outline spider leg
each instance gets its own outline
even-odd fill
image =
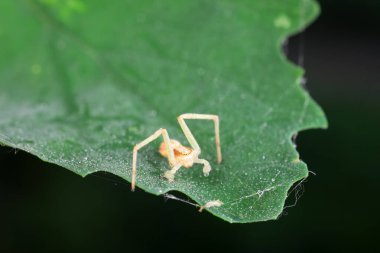
[[[196,163],[203,164],[204,166],[203,165],[203,170],[204,176],[208,176],[210,171],[211,171],[211,167],[208,161],[204,159],[197,159],[193,162]]]
[[[183,114],[181,115],[177,118],[180,125],[186,137],[190,144],[193,148],[196,153],[199,154],[201,153],[201,150],[198,144],[187,125],[185,122],[185,119],[195,119],[212,120],[214,121],[215,135],[216,146],[217,154],[217,161],[219,164],[222,160],[222,157],[220,144],[219,125],[219,118],[217,115],[201,114],[193,114],[187,113],[189,114]]]
[[[133,191],[135,190],[135,186],[137,167],[136,169],[137,158],[137,154],[138,150],[156,139],[161,135],[163,136],[163,139],[166,145],[167,149],[169,155],[168,156],[169,163],[171,167],[175,167],[177,162],[175,158],[173,149],[170,143],[169,135],[168,134],[166,129],[159,128],[161,129],[158,130],[150,136],[143,141],[135,145],[133,149],[133,160],[132,171],[131,190]]]
[[[175,173],[179,170],[182,165],[180,164],[178,164],[174,166],[170,169],[172,170],[169,170],[164,173],[164,177],[170,182],[173,182],[174,181],[174,177]]]

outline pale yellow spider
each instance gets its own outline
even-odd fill
[[[177,118],[185,136],[192,147],[182,146],[178,140],[170,140],[166,129],[160,129],[143,141],[134,146],[133,151],[132,179],[131,186],[132,192],[135,189],[136,175],[137,151],[144,146],[156,139],[161,135],[163,136],[163,141],[160,146],[159,151],[161,155],[168,159],[171,169],[164,173],[164,177],[170,182],[174,181],[174,176],[180,167],[190,168],[195,163],[203,164],[203,172],[206,177],[211,170],[211,166],[207,160],[197,158],[201,154],[201,150],[197,142],[185,122],[185,119],[193,119],[212,120],[214,121],[217,158],[217,162],[220,163],[222,159],[220,144],[219,129],[219,118],[217,115],[199,114],[182,114]]]

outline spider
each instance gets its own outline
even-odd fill
[[[137,169],[136,165],[137,161],[137,152],[143,147],[156,139],[161,135],[163,136],[163,141],[159,148],[159,153],[164,157],[168,159],[171,169],[165,172],[164,176],[169,182],[173,182],[175,174],[182,166],[186,168],[192,167],[194,163],[203,164],[203,172],[206,177],[211,170],[211,166],[207,160],[198,158],[201,152],[201,150],[196,140],[185,122],[185,119],[190,119],[213,120],[214,122],[217,157],[217,163],[220,163],[222,159],[220,144],[219,129],[219,118],[217,115],[201,114],[193,114],[189,113],[180,115],[177,119],[182,129],[184,134],[192,148],[184,146],[178,141],[173,139],[171,140],[166,129],[161,128],[143,141],[135,145],[133,149],[132,181],[131,186],[132,191],[135,191],[136,173]]]

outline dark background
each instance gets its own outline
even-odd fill
[[[306,88],[324,109],[329,121],[329,130],[311,130],[300,133],[297,139],[298,149],[302,158],[316,174],[294,192],[303,193],[296,206],[287,208],[279,220],[252,224],[229,224],[205,212],[200,214],[192,206],[148,194],[141,191],[131,193],[129,184],[113,176],[102,173],[82,178],[58,166],[47,164],[28,154],[5,147],[0,147],[0,251],[11,252],[40,252],[56,250],[69,252],[90,251],[127,251],[135,250],[139,252],[165,250],[188,251],[211,250],[240,252],[311,251],[379,251],[380,177],[380,84],[380,1],[361,1],[321,0],[322,16],[302,34],[290,39],[285,51],[294,62],[299,63],[303,56],[307,80]],[[290,206],[294,202],[294,196],[287,201]]]

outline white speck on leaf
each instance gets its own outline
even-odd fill
[[[275,27],[279,28],[286,29],[290,28],[291,24],[290,19],[284,14],[282,14],[278,16],[274,21],[274,23]]]

